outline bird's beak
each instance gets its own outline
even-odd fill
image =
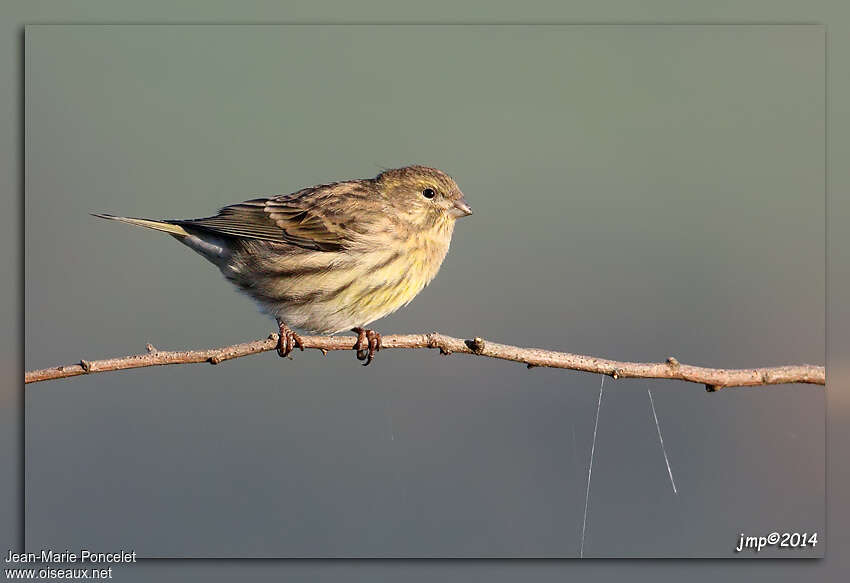
[[[448,211],[454,218],[458,218],[471,215],[473,212],[471,208],[468,204],[463,197],[462,197],[454,202],[454,206]]]

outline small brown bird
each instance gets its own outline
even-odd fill
[[[154,220],[98,214],[93,215],[166,232],[214,263],[229,281],[258,302],[262,310],[276,318],[279,328],[278,355],[287,356],[296,346],[303,350],[301,338],[289,326],[315,333],[335,333],[349,329],[359,334],[355,347],[359,359],[369,364],[381,346],[381,336],[365,326],[407,304],[435,277],[449,249],[456,218],[473,214],[454,179],[434,168],[416,165],[384,171],[375,178],[331,183],[307,188],[290,194],[254,199],[222,208],[216,216],[184,220]]]

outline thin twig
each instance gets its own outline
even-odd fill
[[[671,484],[674,494],[678,494],[677,488],[674,480],[671,467],[664,443],[657,414],[655,409],[654,400],[650,389],[647,389],[649,397],[652,413],[657,430],[661,448],[667,469]]]
[[[603,376],[601,380],[597,406],[596,411],[591,452],[586,485],[586,494],[581,535],[580,552],[580,558],[583,558],[583,552],[585,539],[589,500],[592,471],[593,464],[597,439],[598,424],[601,407],[601,403],[603,396],[603,390],[605,377]]]
[[[710,391],[730,387],[771,385],[793,383],[825,384],[825,369],[821,366],[804,364],[764,368],[732,369],[709,368],[682,364],[672,357],[663,363],[623,362],[583,355],[532,348],[524,348],[490,342],[478,337],[468,340],[450,337],[435,332],[429,334],[383,335],[383,349],[414,348],[439,349],[442,354],[462,353],[524,363],[530,368],[539,367],[559,368],[607,375],[613,378],[646,378],[679,380],[702,384]],[[218,364],[227,360],[274,350],[277,346],[277,335],[272,334],[267,339],[206,350],[162,351],[150,346],[147,353],[101,360],[82,360],[78,363],[25,372],[25,383],[72,377],[80,375],[153,366],[196,363]],[[349,336],[301,336],[304,347],[326,352],[333,350],[352,350],[356,340]]]

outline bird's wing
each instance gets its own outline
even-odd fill
[[[184,227],[196,228],[222,235],[283,243],[321,251],[337,251],[345,247],[356,233],[361,232],[355,219],[348,210],[353,200],[367,194],[360,183],[351,182],[318,186],[287,195],[254,199],[222,208],[216,216],[198,219],[169,221]]]

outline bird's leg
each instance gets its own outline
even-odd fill
[[[302,352],[304,349],[303,343],[299,335],[289,328],[284,321],[277,317],[277,321],[279,328],[279,334],[277,350],[280,357],[286,357],[291,353],[294,347],[298,347]]]
[[[373,330],[360,327],[356,327],[351,330],[359,335],[354,348],[357,352],[357,356],[358,360],[365,360],[364,365],[365,366],[371,363],[374,357],[375,352],[379,351],[382,347],[382,340],[381,335]]]

